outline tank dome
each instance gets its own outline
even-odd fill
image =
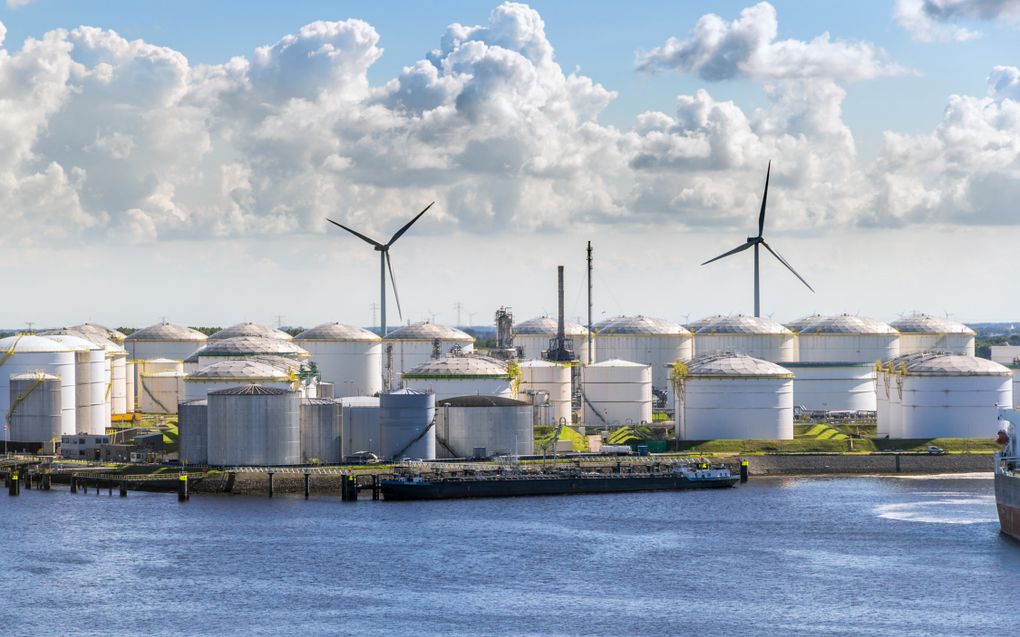
[[[340,342],[351,342],[355,341],[376,342],[380,340],[379,336],[366,329],[337,322],[332,322],[319,325],[304,331],[296,336],[294,340],[310,340]]]
[[[284,340],[292,340],[292,336],[281,330],[268,326],[249,322],[241,323],[222,329],[208,337],[209,340],[221,340],[234,337],[245,336],[269,338]]]
[[[207,341],[207,336],[199,331],[183,326],[166,323],[160,323],[140,329],[125,337],[125,341],[135,342],[138,341]]]
[[[707,354],[695,357],[687,366],[687,372],[688,376],[711,377],[779,378],[794,378],[793,372],[775,363],[738,353],[722,353]]]

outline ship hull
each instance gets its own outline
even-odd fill
[[[644,477],[567,478],[540,478],[458,480],[416,483],[407,483],[399,481],[382,481],[381,488],[384,500],[430,500],[466,498],[513,497],[551,495],[588,494],[717,488],[731,488],[739,481],[739,477],[717,478],[693,480],[678,476],[650,476]]]
[[[996,502],[1001,532],[1020,542],[1020,476],[995,472],[995,488]]]

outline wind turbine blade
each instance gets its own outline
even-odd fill
[[[746,243],[725,253],[707,261],[700,265],[705,265],[728,256],[738,253],[747,249],[754,245],[753,243]]]
[[[368,243],[374,246],[379,247],[383,247],[380,243],[348,227],[327,218],[327,221],[341,228],[358,237]]]
[[[393,272],[389,251],[385,251],[385,256],[394,295],[398,311],[398,315],[402,323],[403,322],[401,305],[400,306],[399,296]]]
[[[764,241],[761,241],[762,245],[786,267],[811,291],[815,292],[813,288],[809,285],[805,279],[798,274],[790,264]]]
[[[407,224],[397,231],[386,245],[388,247],[401,237],[413,224],[433,206],[435,202],[433,201],[427,206],[410,221]]]
[[[758,238],[762,238],[764,229],[766,205],[769,181],[770,175],[771,161],[769,161],[767,172],[766,181],[761,206],[759,218],[759,227]]]

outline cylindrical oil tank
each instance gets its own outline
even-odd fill
[[[943,352],[974,357],[976,333],[964,324],[948,319],[919,313],[909,315],[895,321],[890,325],[900,333],[899,344],[900,354],[909,354],[919,352]]]
[[[514,383],[519,380],[512,377],[506,362],[479,355],[463,355],[427,360],[402,376],[405,387],[417,391],[434,393],[437,400],[466,395],[495,395],[513,398],[515,393]]]
[[[890,401],[891,396],[895,389],[893,382],[892,373],[886,368],[884,364],[879,363],[876,368],[876,437],[883,438],[889,437]]]
[[[42,444],[59,438],[62,434],[62,380],[57,376],[39,371],[10,374],[9,379],[9,405],[13,405],[4,414],[9,425],[10,440],[16,443]]]
[[[824,318],[821,314],[813,313],[815,314],[806,315],[785,323],[784,325],[796,335],[798,335],[806,326],[815,321]],[[795,360],[800,360],[799,351],[799,336],[795,341]]]
[[[98,339],[113,341],[115,344],[122,345],[126,339],[126,335],[121,331],[93,323],[85,323],[62,329],[70,333],[79,333],[89,340],[94,342]]]
[[[463,353],[472,352],[475,338],[458,329],[425,321],[395,328],[387,334],[383,342],[383,367],[390,363],[394,378],[398,378],[401,374],[414,369],[428,360],[448,355],[454,350]]]
[[[76,434],[76,360],[74,351],[69,347],[46,337],[31,335],[16,335],[0,339],[0,415],[6,414],[10,406],[10,394],[9,379],[10,375],[37,371],[59,377],[61,381],[61,434]],[[3,439],[8,439],[9,432],[5,432]]]
[[[811,410],[839,410],[876,411],[875,380],[875,362],[891,360],[899,355],[899,333],[885,323],[853,315],[843,314],[816,318],[801,326],[798,334],[799,362],[785,364],[796,376],[794,400],[796,404]]]
[[[75,350],[76,410],[76,433],[96,434],[100,435],[104,434],[109,423],[106,416],[105,381],[105,351],[103,347],[82,337],[69,334],[47,334],[46,338],[65,345]]]
[[[100,373],[97,359],[90,380],[93,394],[90,399],[93,408],[90,420],[91,433],[102,435],[110,425],[112,413],[113,375],[113,355],[123,349],[118,343],[105,335],[109,333],[123,341],[124,336],[119,332],[90,324],[86,324],[78,326],[48,330],[44,334],[48,339],[56,335],[68,335],[85,339],[102,349],[102,372]],[[95,358],[99,358],[99,354],[94,354]]]
[[[495,396],[465,396],[447,399],[437,406],[436,417],[437,454],[441,458],[510,455],[531,455],[534,450],[534,407],[526,402]]]
[[[652,373],[649,365],[622,360],[608,360],[583,368],[584,408],[585,426],[615,426],[645,422],[652,422]]]
[[[142,413],[153,414],[176,414],[179,402],[184,398],[184,373],[173,371],[140,375],[139,382],[141,387],[140,406]]]
[[[123,345],[132,360],[148,360],[164,358],[175,360],[183,360],[203,346],[208,339],[205,334],[187,327],[163,322],[140,329],[123,339]]]
[[[267,338],[289,341],[293,339],[291,335],[279,329],[267,325],[263,325],[250,322],[244,322],[219,330],[208,337],[208,341],[223,340],[230,338],[243,336]]]
[[[136,376],[136,367],[135,362],[131,360],[126,360],[126,405],[127,413],[132,414],[137,411]]]
[[[694,349],[697,355],[727,352],[742,353],[755,358],[778,363],[793,362],[796,355],[796,337],[791,331],[777,322],[764,318],[741,315],[720,317],[703,325],[696,333]]]
[[[1008,368],[989,360],[963,355],[937,355],[908,361],[903,379],[902,418],[902,438],[911,439],[949,437],[954,438],[989,438],[996,434],[998,407],[1013,405],[1012,374]]]
[[[298,380],[295,375],[269,363],[253,359],[247,360],[223,360],[213,363],[185,376],[184,381],[184,400],[194,400],[206,398],[208,393],[241,385],[256,384],[284,389],[297,389]]]
[[[208,395],[208,464],[219,466],[278,466],[301,464],[299,413],[301,408],[299,392],[257,385],[248,385],[213,392]]]
[[[398,459],[405,457],[427,460],[436,459],[436,444],[434,423],[435,415],[435,393],[404,389],[380,395],[380,425],[382,457]]]
[[[364,397],[346,397],[337,399],[341,406],[343,435],[342,453],[345,461],[348,456],[362,452],[368,452],[380,456],[382,452],[380,426],[380,398],[372,396]]]
[[[382,339],[366,329],[334,322],[320,325],[300,333],[293,342],[308,351],[320,374],[321,381],[333,383],[335,397],[372,395],[382,390]]]
[[[182,464],[189,465],[208,465],[208,403],[206,399],[181,402],[178,406],[178,428],[179,434],[178,441],[179,457]]]
[[[183,372],[183,362],[179,360],[161,358],[157,359],[135,361],[136,370],[139,375],[146,374],[151,374],[163,372]]]
[[[788,370],[773,362],[755,358],[741,353],[716,353],[697,355],[685,368],[677,381],[682,389],[677,398],[675,415],[681,439],[694,440],[730,439],[735,440],[763,439],[768,440],[793,440],[793,393],[794,375]]]
[[[668,367],[678,360],[689,360],[694,354],[694,336],[678,323],[644,316],[618,317],[600,329],[596,334],[596,356],[599,361],[621,360],[644,364],[650,366],[652,387],[667,394],[667,400],[672,400],[673,391],[670,380]]]
[[[127,413],[127,381],[126,377],[128,354],[123,348],[117,346],[115,350],[107,349],[107,357],[111,359],[112,381],[110,394],[111,398],[111,409],[113,415],[122,415]]]
[[[223,360],[242,360],[268,356],[288,358],[299,362],[309,360],[309,353],[301,347],[293,342],[277,339],[262,337],[240,336],[211,342],[197,352],[199,368]]]
[[[549,410],[545,410],[551,418],[551,422],[542,422],[543,426],[563,422],[569,425],[572,421],[572,371],[570,365],[548,361],[524,361],[519,364],[522,376],[518,394],[535,390],[545,392],[548,396]]]
[[[547,316],[543,316],[523,321],[513,326],[513,345],[521,351],[521,360],[542,360],[542,354],[550,348],[550,340],[558,335],[558,319]],[[589,361],[587,342],[588,330],[582,325],[569,321],[565,321],[564,328],[565,336],[572,340],[573,350],[579,360],[585,365],[595,361]],[[595,355],[595,343],[593,339],[592,351]]]
[[[307,398],[301,400],[300,411],[300,432],[302,461],[306,464],[310,463],[332,465],[342,463],[342,428],[341,423],[342,411],[340,403],[334,400],[321,398]]]

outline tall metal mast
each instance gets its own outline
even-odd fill
[[[587,359],[589,364],[594,363],[593,350],[592,319],[592,270],[593,266],[592,253],[592,246],[590,240],[587,243],[587,280],[588,288],[587,311]]]

